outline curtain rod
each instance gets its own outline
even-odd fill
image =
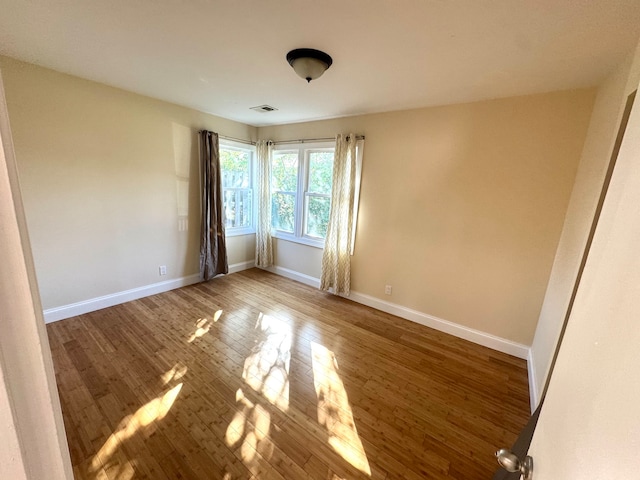
[[[298,139],[279,141],[271,142],[276,145],[281,144],[306,143],[325,141],[330,141],[335,140],[335,137],[325,137],[323,138],[318,138]],[[366,136],[362,135],[356,135],[356,140],[364,140]]]
[[[311,142],[330,141],[335,140],[335,137],[326,137],[322,138],[317,138],[299,139],[279,141],[270,142],[275,145],[282,144],[309,143]],[[222,139],[234,141],[240,143],[251,145],[255,146],[257,142],[223,135],[219,134],[218,137]],[[364,140],[366,136],[362,135],[356,135],[356,140]],[[197,132],[201,133],[202,131]]]
[[[221,139],[229,140],[240,143],[251,145],[256,145],[255,141],[248,140],[234,137],[222,135],[223,134],[218,134],[218,137]],[[198,133],[199,134],[207,130],[199,130]]]
[[[248,140],[222,135],[218,134],[219,138],[227,140],[235,141],[236,142],[255,146],[256,142]]]

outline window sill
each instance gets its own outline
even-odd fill
[[[253,228],[236,228],[232,229],[226,229],[225,232],[225,237],[229,237],[242,236],[246,235],[255,234],[255,229]]]
[[[296,237],[295,235],[277,231],[272,233],[272,237],[275,238],[295,243],[301,244],[312,247],[320,249],[324,249],[324,239],[317,240],[312,238],[306,237]]]

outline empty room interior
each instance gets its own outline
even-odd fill
[[[623,214],[637,205],[630,183],[638,161],[640,121],[633,103],[640,78],[640,2],[622,0],[560,1],[261,1],[59,2],[0,0],[0,34],[3,260],[0,335],[0,429],[7,446],[0,458],[0,479],[146,479],[506,479],[633,478],[619,473],[640,465],[626,449],[588,456],[576,478],[567,472],[585,453],[638,440],[636,415],[619,428],[613,398],[618,374],[605,386],[607,364],[640,367],[640,356],[631,349],[639,330],[610,329],[596,312],[633,316],[636,258],[622,255],[639,237],[617,230]],[[633,386],[621,402],[640,401],[640,392]],[[601,476],[614,462],[619,474]],[[605,275],[598,265],[620,269]]]

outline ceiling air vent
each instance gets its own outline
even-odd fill
[[[277,108],[267,105],[260,105],[262,106],[251,107],[250,109],[258,112],[265,113],[266,113],[278,110]]]

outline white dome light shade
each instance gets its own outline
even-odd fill
[[[313,58],[305,57],[296,59],[291,62],[291,65],[297,75],[309,82],[318,78],[322,75],[327,68],[327,65],[319,60]]]
[[[318,78],[332,65],[332,58],[325,53],[318,50],[304,48],[302,49],[296,49],[289,52],[286,57],[288,62],[293,68],[297,75],[309,82]]]

